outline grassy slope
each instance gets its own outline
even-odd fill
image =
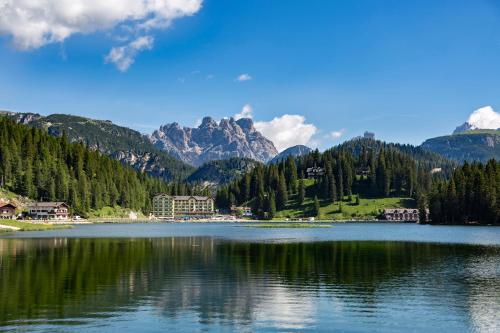
[[[362,219],[361,220],[373,219],[377,217],[384,208],[414,208],[416,204],[414,200],[410,198],[391,197],[387,198],[365,198],[361,197],[360,201],[360,205],[355,205],[355,195],[352,202],[342,202],[342,212],[339,211],[339,203],[320,202],[321,206],[320,211],[320,219],[331,220]],[[313,208],[313,198],[307,198],[303,205],[298,204],[295,195],[285,210],[277,212],[275,219],[294,218],[302,218],[310,216]],[[313,185],[313,181],[307,180],[305,184],[308,188]]]
[[[27,222],[23,222],[14,220],[0,220],[0,224],[19,228],[23,231],[40,231],[52,229],[68,228],[69,226],[62,225],[40,224],[35,224]]]
[[[113,207],[104,207],[98,210],[93,210],[88,214],[88,218],[92,219],[101,218],[128,218],[131,211],[131,209],[124,208],[117,206]],[[140,218],[144,218],[144,214],[138,213],[138,217]]]
[[[481,134],[485,134],[500,135],[500,130],[488,129],[478,129],[474,130],[458,133],[454,135],[468,135]]]
[[[0,199],[3,199],[3,202],[8,201],[16,205],[17,209],[17,213],[21,212],[32,200],[22,196],[6,190],[2,188],[0,188]]]

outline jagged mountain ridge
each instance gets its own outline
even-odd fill
[[[171,123],[162,126],[151,135],[151,141],[157,148],[163,150],[187,163],[196,166],[215,160],[222,160],[234,157],[241,157],[250,158],[260,162],[267,162],[277,155],[278,153],[273,143],[256,130],[252,120],[248,118],[243,118],[236,120],[233,118],[223,119],[218,123],[210,117],[205,117],[197,128],[182,127],[177,123]]]
[[[135,169],[166,180],[183,179],[193,172],[194,168],[158,149],[150,142],[149,137],[129,128],[120,126],[106,120],[96,120],[72,115],[56,114],[45,116],[33,113],[18,113],[3,111],[0,115],[7,116],[18,123],[43,129],[53,136],[60,136],[65,132],[71,142],[83,142],[91,149],[99,151],[135,168]]]

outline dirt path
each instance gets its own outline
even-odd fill
[[[22,228],[16,227],[5,225],[0,224],[0,229],[7,229],[17,231],[21,229]]]

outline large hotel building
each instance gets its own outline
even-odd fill
[[[178,217],[207,217],[213,215],[214,211],[214,201],[212,198],[203,196],[172,196],[164,194],[158,194],[153,199],[153,208],[152,213],[156,218],[165,219],[170,219]]]

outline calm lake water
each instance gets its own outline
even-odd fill
[[[243,227],[239,224],[182,224],[83,225],[67,230],[2,234],[0,240],[0,330],[25,331],[157,332],[172,331],[248,331],[441,332],[500,332],[500,228],[482,227],[423,226],[407,224],[337,224],[329,228],[301,229],[267,229]]]

